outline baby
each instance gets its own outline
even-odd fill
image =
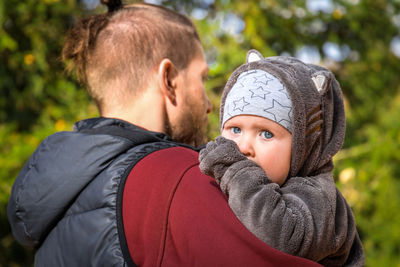
[[[345,133],[345,117],[342,93],[339,85],[332,73],[321,67],[304,63],[292,57],[275,57],[263,58],[259,52],[252,50],[247,53],[247,63],[236,69],[227,82],[221,99],[220,118],[222,136],[211,142],[199,153],[200,167],[202,172],[215,178],[221,189],[228,197],[229,205],[240,220],[253,234],[269,245],[286,253],[310,259],[327,266],[362,266],[364,262],[364,254],[351,209],[335,185],[332,174],[333,167],[332,158],[342,146]]]

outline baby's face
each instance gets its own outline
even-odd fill
[[[270,180],[280,185],[284,183],[289,173],[291,157],[292,137],[291,133],[279,124],[270,120],[259,116],[245,115],[239,115],[232,118],[225,122],[221,135],[226,138],[236,142],[241,152],[249,159],[257,163],[265,172],[268,176]]]

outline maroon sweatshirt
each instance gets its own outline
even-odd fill
[[[135,263],[140,266],[290,266],[321,266],[316,263],[303,258],[292,256],[281,252],[265,244],[246,229],[236,217],[229,207],[226,197],[220,190],[214,179],[201,173],[198,167],[198,153],[182,147],[174,147],[157,151],[142,159],[132,170],[126,182],[123,197],[123,223],[129,251]]]

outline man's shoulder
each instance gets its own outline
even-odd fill
[[[193,160],[198,161],[198,152],[195,150],[188,147],[180,146],[179,144],[174,146],[164,148],[159,150],[153,153],[157,153],[157,157],[166,158],[164,159],[171,160],[175,160],[182,158],[187,158],[193,161]]]
[[[198,164],[198,152],[195,150],[188,147],[183,147],[178,144],[170,143],[164,143],[163,142],[159,143],[145,144],[135,148],[137,154],[138,149],[142,153],[144,153],[144,157],[138,162],[138,164],[151,167],[164,168],[183,166],[189,165]]]

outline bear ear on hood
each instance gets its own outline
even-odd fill
[[[246,59],[246,63],[248,63],[258,61],[262,59],[263,59],[263,57],[261,53],[254,49],[250,50],[247,53]]]
[[[318,71],[312,75],[312,79],[316,88],[320,95],[324,95],[329,89],[331,84],[331,75],[329,72],[325,71]]]

